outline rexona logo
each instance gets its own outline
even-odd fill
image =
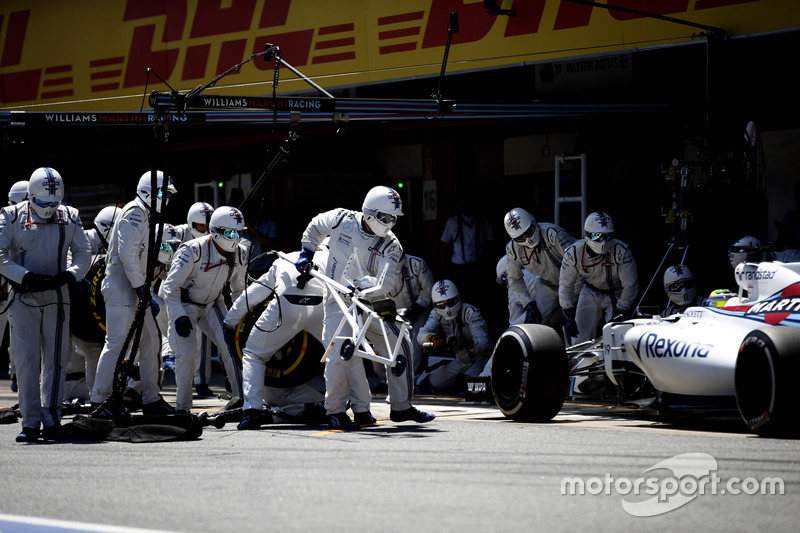
[[[781,293],[774,295],[768,299],[753,305],[745,312],[745,316],[753,318],[763,318],[764,322],[771,325],[777,325],[782,323],[789,317],[794,314],[800,314],[800,283],[794,283],[784,289]],[[787,323],[784,325],[799,325],[796,323]]]
[[[666,338],[650,331],[639,337],[638,342],[634,345],[634,349],[641,360],[642,357],[649,358],[675,358],[698,357],[703,358],[707,357],[714,345],[695,342],[688,342],[684,340]]]

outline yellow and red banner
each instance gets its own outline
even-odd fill
[[[513,16],[489,14],[482,0],[194,0],[3,0],[0,4],[0,110],[81,110],[126,111],[140,109],[145,91],[168,89],[158,78],[182,92],[204,84],[231,67],[264,50],[267,42],[279,46],[284,60],[327,90],[371,83],[438,75],[447,38],[450,13],[458,13],[459,32],[453,34],[447,72],[470,71],[691,42],[701,37],[704,30],[670,21],[563,0],[499,0],[499,8],[514,10]],[[607,0],[603,4],[648,12],[726,31],[729,37],[800,28],[800,2],[790,0]],[[260,57],[227,76],[206,93],[253,95],[271,95],[274,64]],[[310,86],[288,70],[282,69],[277,93],[286,94],[311,90]],[[394,95],[400,99],[419,95]]]

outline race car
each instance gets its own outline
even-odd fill
[[[800,263],[763,262],[739,264],[734,271],[740,293],[720,307],[690,307],[683,313],[666,317],[637,318],[605,324],[601,338],[566,348],[560,335],[551,328],[534,324],[512,326],[501,335],[494,349],[491,384],[494,400],[505,416],[519,421],[548,421],[558,414],[566,400],[592,399],[615,404],[643,406],[659,412],[686,409],[714,414],[735,408],[750,431],[763,436],[797,436],[800,419],[793,397],[800,361]]]

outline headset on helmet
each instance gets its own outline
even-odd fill
[[[613,238],[614,234],[614,225],[610,216],[603,212],[592,212],[586,219],[584,224],[585,240],[592,251],[598,254],[603,254],[607,252],[610,246],[610,242]]]
[[[402,208],[402,202],[398,193],[390,187],[382,186],[375,186],[367,193],[362,206],[362,210],[366,222],[374,234],[382,237],[386,236],[396,223],[398,217],[403,215]]]
[[[666,269],[663,278],[664,288],[669,298],[675,305],[684,306],[693,302],[696,297],[696,289],[694,276],[689,268],[681,264],[673,265]]]
[[[452,281],[446,279],[434,283],[431,292],[433,305],[437,313],[443,318],[449,320],[454,320],[458,315],[462,306],[458,289]]]
[[[245,228],[244,221],[244,217],[239,209],[229,206],[222,206],[213,211],[209,224],[209,230],[213,240],[219,247],[227,252],[232,252],[236,247],[240,240],[240,233]]]
[[[214,211],[213,207],[209,204],[205,202],[195,202],[189,209],[187,216],[187,221],[192,237],[197,238],[208,234],[207,226],[209,225],[211,217]],[[206,230],[202,231],[196,227],[199,225],[206,225]]]
[[[763,260],[763,254],[761,248],[761,241],[754,237],[750,236],[746,236],[733,243],[729,249],[728,258],[731,265],[735,270],[737,265],[743,262],[759,262]]]
[[[166,177],[168,190],[164,191],[164,183],[165,177],[163,171],[156,171],[157,198],[156,203],[156,211],[160,213],[164,205],[166,205],[173,194],[177,192],[170,177]],[[140,178],[137,187],[137,194],[147,207],[150,208],[151,202],[151,188],[152,180],[151,171],[146,171]]]
[[[22,180],[14,183],[11,187],[8,195],[9,205],[14,205],[28,198],[28,181]]]
[[[539,241],[540,230],[538,224],[533,216],[523,208],[514,208],[507,213],[504,218],[504,227],[510,238],[519,244],[529,247],[536,247]]]
[[[47,167],[41,167],[34,171],[28,182],[28,196],[31,209],[43,219],[50,219],[55,213],[64,197],[64,185],[63,180],[59,173],[54,169]]]
[[[171,224],[167,223],[163,223],[161,237],[161,241],[158,258],[159,262],[165,265],[170,264],[175,251],[181,243],[181,239],[178,235],[176,228]]]
[[[96,229],[102,237],[105,242],[108,242],[111,230],[120,213],[120,208],[113,206],[106,206],[100,210],[94,219],[94,225]]]

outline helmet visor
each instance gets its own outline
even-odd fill
[[[52,208],[56,208],[60,205],[60,201],[45,202],[35,197],[34,196],[33,200],[36,205],[40,207],[45,209]]]
[[[386,225],[393,224],[397,221],[398,217],[389,213],[377,212],[375,218],[381,223]]]
[[[165,192],[163,188],[159,188],[157,194],[157,198],[162,199],[166,198],[167,202],[168,201],[170,200],[172,196],[172,192],[168,190],[166,191]]]
[[[669,292],[676,293],[680,292],[684,289],[689,290],[694,288],[695,284],[693,280],[680,280],[671,283],[667,285],[667,289]]]
[[[533,236],[534,230],[533,225],[531,225],[527,230],[518,236],[514,238],[514,242],[521,243],[525,242],[528,239]]]
[[[231,228],[220,228],[219,234],[225,238],[231,240],[238,240],[240,237],[238,230]]]
[[[586,236],[593,242],[601,243],[603,242],[610,241],[613,237],[613,233],[599,232],[586,232]]]
[[[435,303],[434,306],[439,309],[444,309],[455,306],[458,303],[459,299],[458,297],[454,297],[449,299]]]

